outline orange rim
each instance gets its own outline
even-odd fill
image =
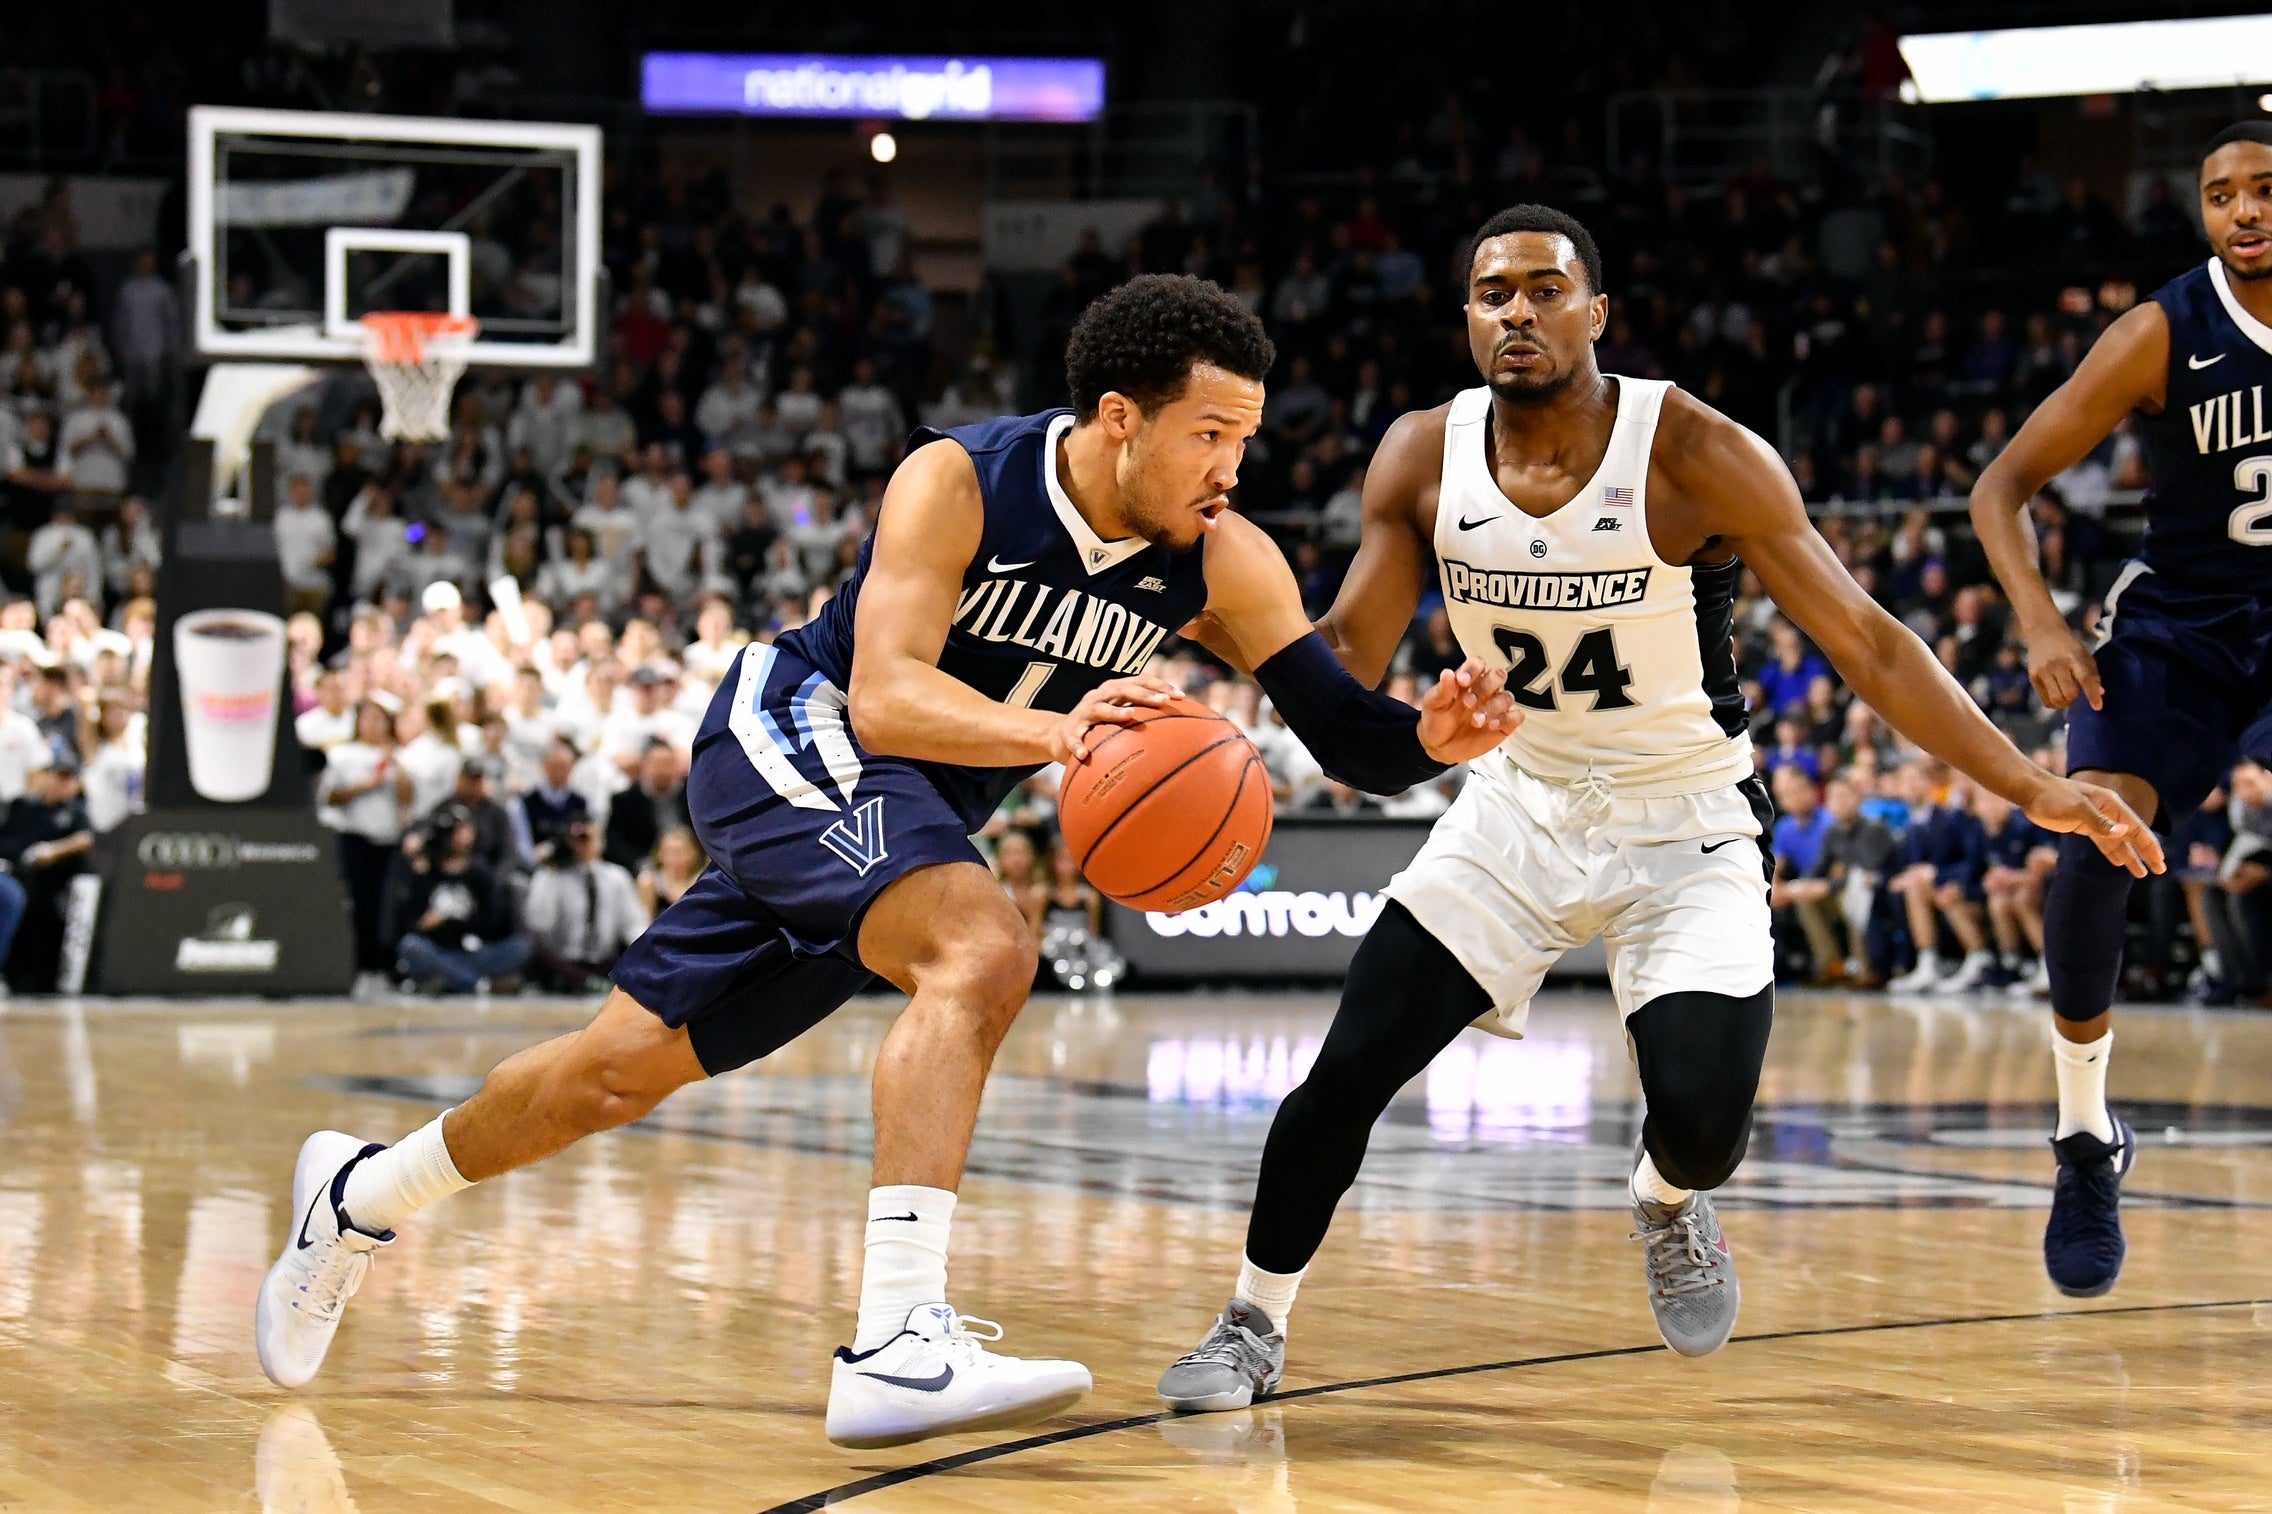
[[[369,334],[369,359],[377,364],[413,364],[424,360],[427,343],[435,339],[470,339],[478,329],[478,321],[470,317],[430,312],[377,312],[360,317],[360,323]]]

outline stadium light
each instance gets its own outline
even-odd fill
[[[874,161],[880,164],[888,164],[894,161],[898,154],[898,144],[895,136],[887,131],[878,131],[870,138],[869,145],[871,155]]]
[[[2251,15],[1903,36],[1898,45],[1915,81],[1917,98],[1925,103],[2197,89],[2272,82],[2272,15]]]

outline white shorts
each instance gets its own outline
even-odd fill
[[[1613,993],[1622,1017],[1663,993],[1694,990],[1747,998],[1773,981],[1771,918],[1763,859],[1763,818],[1742,786],[1659,798],[1600,797],[1585,788],[1550,783],[1505,763],[1481,763],[1413,860],[1385,888],[1462,963],[1491,997],[1495,1010],[1475,1023],[1487,1031],[1518,1038],[1543,975],[1562,954],[1600,935],[1605,940]]]

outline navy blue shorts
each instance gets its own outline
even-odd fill
[[[615,984],[670,1025],[687,1027],[704,1070],[716,1075],[771,1053],[819,1021],[868,984],[872,976],[857,958],[857,932],[866,907],[886,886],[916,869],[944,862],[982,862],[959,815],[912,764],[867,753],[851,739],[842,692],[794,654],[753,645],[721,684],[697,736],[687,787],[687,810],[712,866],[622,956],[611,975]]]
[[[2066,763],[2070,774],[2091,770],[2132,774],[2149,782],[2161,800],[2155,827],[2165,831],[2194,812],[2241,757],[2272,758],[2272,599],[2180,589],[2138,564],[2131,564],[2107,601],[2111,631],[2094,653],[2104,691],[2104,708],[2095,711],[2082,699],[2069,708]]]

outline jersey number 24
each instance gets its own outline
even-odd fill
[[[1548,653],[1541,639],[1529,631],[1499,625],[1493,630],[1494,641],[1510,665],[1506,688],[1519,706],[1539,710],[1558,709],[1555,682],[1568,694],[1592,693],[1591,711],[1632,707],[1636,702],[1627,692],[1634,676],[1619,659],[1611,630],[1604,626],[1587,631],[1577,641],[1557,676],[1550,673]]]
[[[2258,456],[2241,460],[2234,470],[2234,486],[2242,492],[2255,492],[2256,496],[2236,507],[2228,518],[2229,538],[2244,545],[2272,545],[2272,496],[2272,456]]]

